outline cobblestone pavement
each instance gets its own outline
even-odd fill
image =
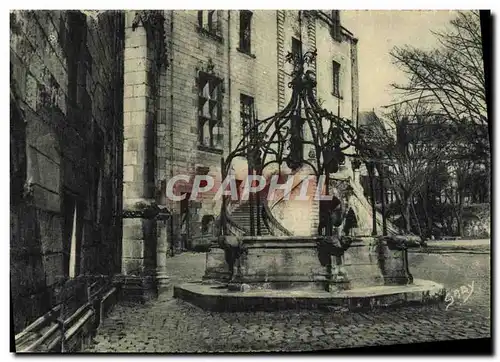
[[[272,351],[310,351],[326,349],[470,338],[490,337],[489,288],[489,255],[438,255],[414,254],[409,257],[415,276],[419,278],[428,278],[441,283],[452,289],[474,282],[474,291],[465,304],[456,303],[448,308],[435,306],[413,307],[359,313],[316,311],[296,311],[237,313],[220,313],[208,312],[179,300],[174,299],[167,293],[157,300],[143,305],[119,304],[104,322],[95,339],[95,344],[87,348],[85,352],[227,352]],[[204,270],[204,254],[185,253],[171,259],[171,275],[173,284],[183,281],[198,281]]]

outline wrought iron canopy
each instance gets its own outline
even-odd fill
[[[284,109],[272,116],[262,120],[255,119],[244,132],[242,137],[232,152],[222,161],[222,175],[225,179],[235,158],[242,157],[248,161],[248,174],[262,173],[266,167],[272,164],[277,164],[280,170],[284,162],[293,172],[304,166],[309,166],[316,177],[324,175],[329,186],[329,175],[338,172],[340,165],[344,164],[346,156],[356,156],[348,151],[352,146],[357,150],[361,142],[357,129],[350,120],[344,119],[322,108],[316,98],[316,75],[311,66],[315,62],[317,51],[310,51],[303,54],[288,53],[286,61],[293,65],[292,79],[288,85],[292,90],[291,99]],[[260,224],[259,220],[261,216],[260,197],[254,198],[250,193],[250,234],[254,236],[253,204],[256,203],[257,213],[257,235],[260,235]],[[226,208],[227,204],[227,199],[224,195],[221,207],[221,235],[227,235],[227,228],[226,223],[229,218]],[[331,218],[327,219],[326,235],[332,235]]]
[[[305,165],[309,165],[317,176],[336,173],[345,160],[346,156],[354,156],[348,153],[349,148],[359,146],[359,139],[357,130],[351,121],[340,117],[322,108],[316,98],[315,90],[317,84],[315,72],[310,69],[317,55],[317,51],[308,51],[302,55],[298,54],[288,53],[286,60],[294,66],[291,80],[288,85],[292,90],[291,100],[283,110],[268,118],[261,120],[255,120],[247,129],[233,151],[225,159],[223,172],[226,176],[232,161],[237,157],[243,157],[248,160],[249,168],[261,171],[269,165],[276,162],[281,166],[284,161],[288,167],[295,170]],[[306,155],[305,148],[309,150]]]

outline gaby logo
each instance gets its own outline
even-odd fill
[[[249,200],[251,194],[255,194],[259,193],[269,201],[281,199],[290,200],[299,200],[303,201],[312,200],[333,200],[333,195],[326,195],[326,176],[321,176],[318,178],[312,175],[289,175],[285,177],[278,175],[274,175],[267,179],[263,176],[259,175],[249,175],[243,180],[237,180],[234,175],[228,175],[224,180],[220,181],[209,175],[195,175],[194,178],[188,175],[176,175],[169,180],[166,186],[166,195],[170,200],[179,201],[189,198],[189,200],[196,200],[210,198],[214,200],[219,200],[224,196],[228,196],[234,201],[245,201]]]

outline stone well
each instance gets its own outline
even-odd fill
[[[174,296],[211,310],[270,310],[288,308],[312,308],[322,305],[332,305],[350,308],[381,306],[411,302],[438,302],[444,299],[444,289],[442,285],[424,280],[414,280],[408,269],[406,239],[395,237],[378,237],[344,238],[340,241],[325,237],[275,236],[226,236],[216,241],[206,255],[206,270],[202,282],[179,285],[174,287]]]

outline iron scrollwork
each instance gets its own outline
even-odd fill
[[[351,121],[342,118],[324,109],[319,105],[315,95],[316,75],[311,69],[304,69],[315,62],[317,51],[315,50],[296,55],[290,53],[286,56],[286,60],[294,65],[291,81],[289,85],[292,89],[292,95],[290,100],[283,110],[268,118],[261,120],[255,119],[245,128],[241,139],[236,146],[222,162],[223,176],[226,176],[234,159],[241,157],[246,158],[250,170],[260,173],[271,163],[278,163],[279,168],[284,161],[290,169],[295,170],[305,165],[309,166],[316,177],[333,174],[337,172],[348,156],[352,156],[348,150],[360,144],[357,130]],[[227,203],[223,202],[221,208],[221,216],[222,230],[228,230],[223,226],[226,221]],[[304,146],[309,147],[309,152],[305,152]]]

